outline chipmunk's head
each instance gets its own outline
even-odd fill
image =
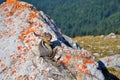
[[[42,40],[46,42],[50,42],[51,38],[52,40],[52,35],[49,33],[47,33],[45,32],[42,37],[43,37]]]

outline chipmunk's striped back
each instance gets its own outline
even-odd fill
[[[42,39],[40,43],[39,44],[39,52],[38,56],[41,57],[48,56],[52,58],[54,58],[55,54],[57,50],[55,49],[54,51],[52,48],[52,44],[50,40],[52,39],[52,35],[49,33],[44,33],[42,37]],[[40,36],[40,34],[38,34],[34,33],[35,36]]]
[[[42,40],[41,41],[39,45],[40,55],[41,56],[50,56],[48,55],[52,54],[52,50],[51,46],[46,43]]]

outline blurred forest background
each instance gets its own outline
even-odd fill
[[[23,1],[28,2],[32,4],[39,10],[45,11],[44,12],[44,13],[50,16],[56,23],[58,27],[60,27],[62,32],[67,35],[73,37],[77,36],[92,35],[106,35],[112,32],[116,34],[120,34],[120,0],[20,0]],[[0,4],[1,3],[6,0],[0,0]]]

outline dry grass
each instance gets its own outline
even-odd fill
[[[120,79],[120,71],[116,71],[114,68],[110,67],[109,66],[108,71],[116,76]]]
[[[101,56],[98,57],[102,57],[118,54],[120,54],[120,35],[117,35],[117,38],[113,39],[103,39],[106,37],[96,36],[91,36],[77,37],[73,39],[83,48],[87,50],[92,54],[97,53]]]

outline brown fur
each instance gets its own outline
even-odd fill
[[[52,58],[54,58],[55,54],[57,51],[58,50],[53,50],[51,46],[53,44],[51,43],[52,35],[49,33],[44,33],[42,37],[42,39],[39,45],[39,47],[41,55],[39,56],[48,56]],[[40,45],[43,43],[47,45],[44,45],[45,46],[49,48],[49,49],[44,49],[44,48],[43,45]],[[33,33],[36,35],[34,36],[40,36],[40,34]],[[44,51],[46,50],[46,54]]]

